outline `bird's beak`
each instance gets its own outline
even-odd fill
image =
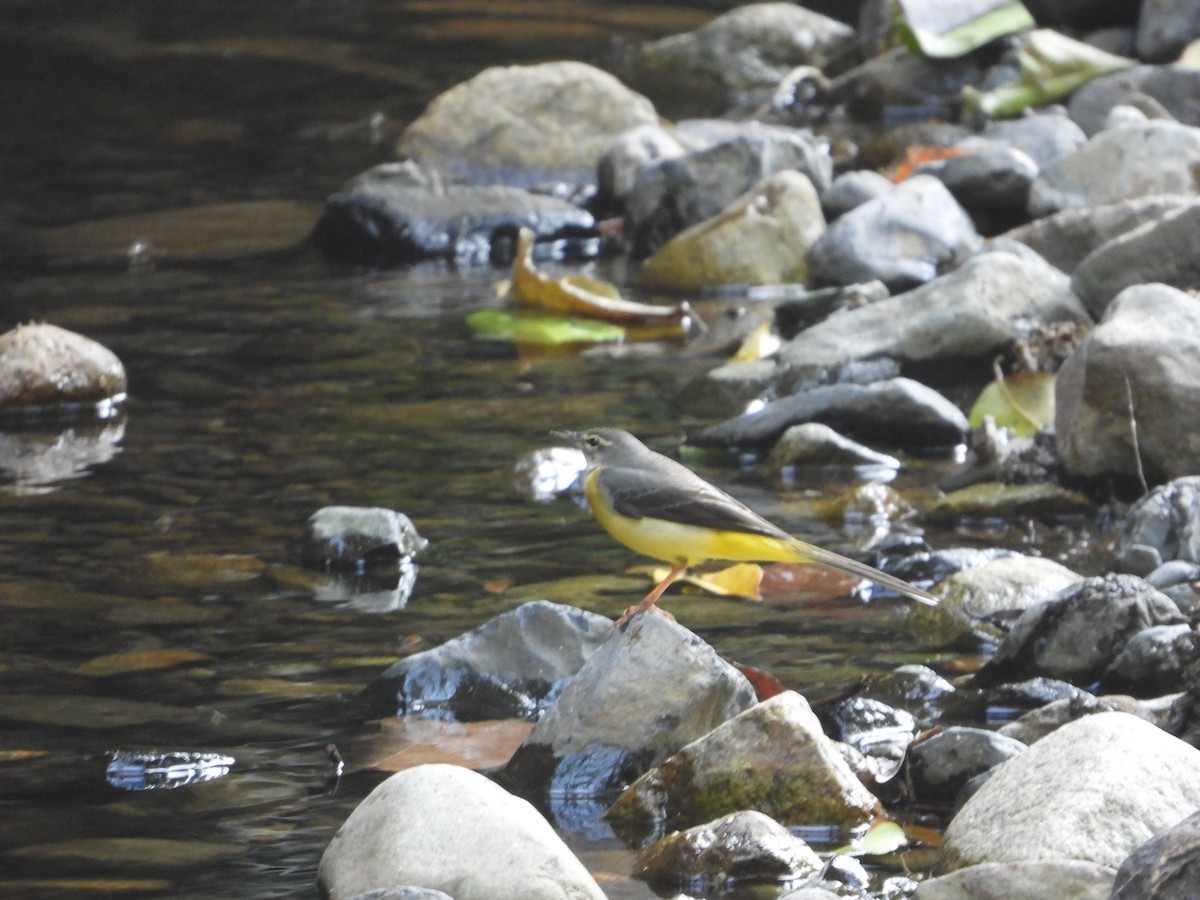
[[[549,433],[554,437],[569,441],[573,444],[578,444],[579,440],[579,433],[577,432],[562,430],[553,430]]]

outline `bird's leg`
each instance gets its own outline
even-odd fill
[[[615,627],[621,626],[636,614],[653,609],[665,615],[671,615],[656,607],[656,602],[670,585],[680,577],[686,570],[688,566],[687,561],[685,560],[677,563],[659,583],[637,604],[628,608],[615,623]]]

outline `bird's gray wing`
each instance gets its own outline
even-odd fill
[[[598,473],[599,486],[619,514],[632,517],[650,517],[684,524],[748,532],[787,539],[791,536],[752,511],[742,503],[681,466],[670,474],[645,469],[604,466]]]

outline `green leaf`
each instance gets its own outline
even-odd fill
[[[1046,104],[1061,99],[1096,77],[1137,65],[1134,60],[1108,53],[1048,29],[1039,29],[1024,35],[1018,57],[1021,74],[1018,81],[983,93],[969,86],[963,88],[964,103],[968,109],[974,109],[994,118],[1018,115],[1026,109]]]
[[[467,318],[467,324],[477,336],[488,339],[510,341],[518,344],[535,345],[549,345],[618,342],[625,338],[625,329],[607,322],[550,316],[526,315],[498,309],[483,309],[470,314]]]
[[[908,840],[903,828],[898,824],[889,820],[882,820],[873,825],[864,836],[848,845],[833,851],[833,855],[848,855],[859,856],[864,855],[879,856],[894,852],[907,844]]]
[[[997,426],[1009,428],[1015,436],[1028,436],[1053,423],[1055,412],[1054,374],[1045,372],[1019,372],[1000,380],[993,381],[983,389],[968,415],[968,422],[973,429],[982,426],[985,415],[992,416]]]
[[[901,15],[896,24],[896,36],[913,52],[932,58],[958,58],[994,39],[1032,28],[1036,25],[1032,16],[1019,0],[959,0],[953,4],[942,0],[897,0]]]

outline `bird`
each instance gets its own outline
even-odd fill
[[[584,476],[585,493],[595,519],[612,537],[639,554],[670,563],[672,568],[637,605],[630,608],[618,621],[619,626],[637,613],[654,609],[663,592],[692,566],[709,561],[813,563],[871,581],[927,605],[937,605],[937,599],[927,592],[871,566],[796,538],[675,460],[653,451],[628,431],[606,427],[580,431],[553,431],[554,436],[570,441],[582,451],[588,463]]]

